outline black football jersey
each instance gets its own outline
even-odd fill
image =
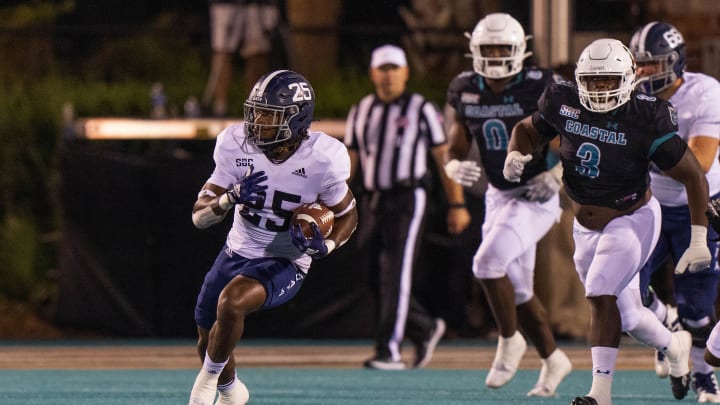
[[[483,77],[472,71],[464,72],[454,78],[449,86],[447,94],[447,103],[455,109],[457,121],[465,125],[469,134],[477,141],[483,166],[489,182],[498,189],[510,189],[525,184],[527,180],[547,169],[546,157],[547,148],[534,154],[533,159],[525,167],[520,183],[508,182],[502,174],[512,129],[517,122],[537,111],[537,102],[548,82],[553,81],[553,72],[547,69],[525,68],[514,79],[501,94],[494,94],[486,85]]]
[[[560,134],[560,156],[563,166],[563,178],[569,196],[578,203],[609,207],[621,210],[627,209],[644,196],[650,182],[649,167],[652,161],[662,170],[673,167],[681,158],[688,146],[677,134],[677,115],[672,104],[652,96],[637,92],[633,92],[629,101],[620,107],[607,113],[598,113],[587,110],[580,103],[576,86],[572,82],[550,83],[538,102],[538,111],[533,114],[533,123],[543,136],[550,138]]]

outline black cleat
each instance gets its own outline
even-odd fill
[[[596,400],[593,398],[588,396],[584,396],[582,397],[577,397],[573,400],[571,404],[574,405],[598,405]]]
[[[396,361],[389,357],[381,356],[377,356],[367,360],[363,364],[365,368],[371,369],[382,370],[405,370],[405,363],[401,361]]]
[[[685,398],[690,388],[691,374],[689,373],[685,375],[680,377],[670,376],[671,387],[672,391],[674,397],[679,400]]]
[[[446,329],[445,323],[441,318],[437,318],[432,329],[430,330],[429,334],[425,340],[417,345],[416,350],[416,357],[413,366],[415,368],[423,368],[430,362],[436,346],[443,336]]]

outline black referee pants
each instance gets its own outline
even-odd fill
[[[405,335],[415,344],[419,344],[428,337],[434,325],[434,320],[424,307],[416,300],[412,293],[413,270],[417,256],[421,238],[427,202],[426,191],[422,188],[403,188],[391,190],[366,193],[361,200],[357,240],[358,246],[368,262],[371,281],[378,295],[379,322],[376,337],[376,355],[391,357],[395,360],[400,360],[400,346]]]

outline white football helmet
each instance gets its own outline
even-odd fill
[[[626,46],[618,40],[605,38],[596,40],[585,48],[578,59],[575,75],[581,104],[590,111],[599,112],[607,112],[617,108],[629,101],[631,93],[636,85],[636,68],[634,58]],[[617,76],[619,80],[618,88],[614,89],[595,91],[589,91],[587,84],[590,79],[597,76]]]
[[[492,79],[497,79],[509,77],[521,71],[524,59],[530,56],[533,52],[526,52],[526,41],[531,36],[526,36],[521,24],[507,13],[493,13],[487,15],[479,21],[470,35],[465,33],[470,40],[469,45],[473,62],[474,71],[480,75]],[[484,56],[480,48],[485,45],[506,45],[511,47],[511,55],[507,57],[500,57]]]

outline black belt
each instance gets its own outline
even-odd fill
[[[425,187],[427,181],[425,177],[419,179],[408,179],[395,182],[389,189],[377,189],[370,192],[380,192],[384,193],[388,192],[412,190],[419,187]]]

